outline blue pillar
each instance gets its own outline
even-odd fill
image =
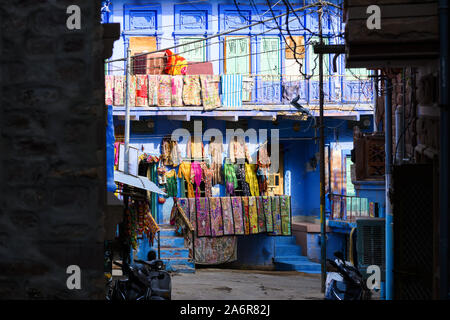
[[[392,83],[390,79],[386,79],[385,84],[386,95],[385,96],[385,184],[386,182],[385,193],[386,197],[385,204],[386,209],[385,214],[386,227],[385,231],[386,237],[386,289],[386,300],[393,300],[393,258],[394,260],[393,251],[393,218],[391,205],[389,196],[389,192],[391,184],[391,177],[392,135]]]

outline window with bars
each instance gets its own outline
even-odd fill
[[[184,37],[179,39],[179,44],[183,46],[178,48],[178,53],[183,57],[189,62],[206,62],[206,41],[197,42],[192,44],[185,44],[191,42],[204,39],[200,37]]]
[[[231,36],[229,37],[225,37],[224,48],[225,53],[224,68],[226,74],[251,74],[251,55],[250,38],[245,36]]]

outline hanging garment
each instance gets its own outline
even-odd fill
[[[185,75],[187,71],[187,64],[188,66],[186,59],[181,56],[177,54],[174,54],[171,50],[167,49],[165,51],[167,62],[166,69],[165,67],[165,72],[169,75]]]
[[[187,196],[190,198],[194,198],[195,196],[192,178],[191,177],[191,163],[187,162],[182,162],[179,167],[178,176],[178,178],[182,178],[182,176],[187,183],[188,188],[187,192],[188,192]]]
[[[273,235],[281,235],[282,233],[281,223],[280,206],[280,197],[278,196],[274,196],[272,197],[271,198],[271,202],[273,221]]]
[[[300,77],[291,76],[287,78],[283,77],[282,86],[282,102],[283,104],[287,104],[289,105],[292,100],[300,94],[300,96],[304,98],[304,94],[302,94],[300,86],[301,81]]]
[[[214,173],[213,176],[213,183],[214,185],[218,184],[222,184],[223,179],[222,178],[222,174],[223,152],[223,145],[222,141],[217,141],[215,140],[209,143],[208,153],[211,155],[211,167]]]
[[[190,221],[194,229],[194,233],[196,233],[197,227],[197,220],[196,207],[196,203],[195,198],[189,198],[188,200],[190,216]]]
[[[252,98],[252,94],[255,82],[254,83],[254,78],[250,76],[243,76],[242,89],[242,100],[245,101],[251,101]]]
[[[150,212],[147,212],[146,216],[146,220],[145,224],[147,228],[146,235],[149,241],[149,245],[152,246],[153,246],[154,240],[156,236],[157,233],[160,229],[158,225],[153,217]]]
[[[135,75],[131,75],[130,77],[129,75],[129,106],[132,107],[136,106],[136,77]]]
[[[136,75],[136,106],[143,107],[148,105],[148,79],[147,75]]]
[[[280,197],[280,205],[281,225],[281,230],[283,235],[291,235],[291,223],[290,202],[290,196],[284,195]]]
[[[259,197],[257,197],[257,206],[258,224],[258,228],[259,232],[266,232],[266,228],[265,215],[263,205],[263,200],[261,196]]]
[[[257,176],[259,189],[260,195],[265,195],[267,191],[268,187],[268,173],[266,174],[267,169],[258,168],[257,171]]]
[[[238,74],[226,74],[221,76],[222,106],[227,107],[236,107],[234,108],[242,107],[242,96],[243,80],[243,76]]]
[[[209,237],[197,238],[195,240],[195,264],[210,265],[221,264],[231,262],[237,260],[237,240],[235,236],[225,236],[221,237],[207,238]]]
[[[233,217],[232,208],[232,202],[230,197],[221,197],[222,216],[223,222],[223,227],[224,235],[233,235],[234,233]]]
[[[121,75],[118,75],[114,76],[114,92],[113,90],[114,98],[114,105],[117,106],[122,106],[124,105],[125,95],[125,76]]]
[[[183,76],[179,75],[177,75],[172,77],[171,81],[172,90],[171,101],[171,105],[174,107],[182,107],[183,105],[183,82],[184,84]]]
[[[169,75],[162,75],[158,76],[158,106],[163,107],[170,107],[171,105],[171,95],[172,89],[171,76]]]
[[[203,176],[202,177],[203,182],[204,180],[205,186],[205,197],[212,197],[212,183],[214,172],[211,168],[209,168],[207,164],[204,162],[201,163],[202,172]]]
[[[151,106],[157,106],[158,104],[158,93],[159,79],[158,75],[148,75],[148,105]]]
[[[202,179],[202,171],[201,164],[198,162],[194,162],[192,163],[191,164],[191,180],[195,182],[195,197],[200,197],[200,186]]]
[[[256,165],[254,164],[247,164],[246,162],[245,167],[245,173],[246,181],[249,185],[251,194],[253,196],[260,196],[259,191],[258,181],[256,173]]]
[[[252,162],[252,159],[249,152],[246,144],[243,137],[233,136],[230,141],[229,144],[229,156],[231,163],[233,163],[238,162],[243,163],[245,159],[250,163]]]
[[[157,172],[158,174],[158,183],[161,185],[165,185],[167,183],[167,179],[165,173],[166,175],[167,169],[162,165],[162,161],[159,161]]]
[[[242,197],[241,200],[242,198],[243,217],[245,234],[247,235],[250,234],[250,227],[249,208],[249,197]]]
[[[182,159],[180,150],[179,149],[178,142],[176,141],[170,141],[170,160],[173,166],[177,166],[181,163]]]
[[[169,197],[177,197],[177,186],[176,171],[173,169],[172,169],[165,174],[167,182],[167,192],[166,192]]]
[[[196,203],[197,221],[197,233],[198,237],[209,236],[211,236],[210,215],[209,208],[209,203],[208,198],[202,198],[198,197],[196,198],[195,199]]]
[[[188,198],[178,198],[177,201],[179,205],[183,210],[187,218],[190,220],[190,210]]]
[[[245,170],[243,165],[237,164],[236,163],[235,168],[236,176],[239,181],[238,186],[240,183],[240,188],[242,191],[242,195],[245,196],[251,196],[250,188],[247,182],[246,181],[245,174]]]
[[[164,165],[169,166],[170,166],[173,164],[171,160],[171,146],[172,148],[171,140],[170,136],[167,136],[162,139],[161,148],[161,160],[162,160]]]
[[[245,234],[245,232],[243,214],[242,200],[241,197],[231,197],[232,210],[233,216],[234,234],[237,235],[241,235]]]
[[[200,79],[198,75],[186,75],[188,76],[184,76],[183,97],[183,101],[184,105],[189,106],[200,106],[201,104],[201,90]]]
[[[248,197],[249,217],[249,228],[250,234],[255,234],[259,233],[258,224],[258,219],[257,202],[256,197]]]
[[[227,163],[225,164],[224,165],[224,174],[226,185],[226,189],[227,195],[234,195],[234,190],[238,187],[237,178],[235,172],[234,165],[232,164]]]
[[[263,211],[264,211],[266,227],[266,231],[269,232],[273,232],[273,218],[272,214],[271,197],[267,196],[262,196]]]
[[[221,236],[224,234],[223,225],[222,211],[220,198],[218,197],[212,197],[207,199],[209,199],[210,212],[211,220],[211,236],[214,237]]]
[[[220,101],[219,89],[220,77],[219,75],[200,75],[201,83],[201,93],[204,110],[212,110],[220,106],[221,102]]]
[[[265,142],[259,147],[257,157],[257,161],[258,167],[263,168],[269,168],[271,163],[270,156],[269,158],[267,147],[267,140],[266,142]]]
[[[114,95],[114,76],[112,75],[105,75],[105,105],[113,105],[114,99],[113,101]]]
[[[187,148],[186,155],[187,153],[187,158],[195,159],[199,159],[199,160],[204,158],[204,146],[202,141],[200,137],[190,137],[187,144]]]

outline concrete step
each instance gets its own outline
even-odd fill
[[[298,255],[302,255],[301,247],[293,244],[284,244],[280,245],[276,245],[275,248],[275,252],[276,256],[285,256]]]
[[[310,261],[306,256],[296,255],[291,255],[287,256],[278,256],[274,257],[274,262],[310,262]]]
[[[182,237],[165,236],[161,236],[160,241],[160,245],[161,249],[164,248],[179,248],[184,247],[184,238]]]
[[[312,274],[317,274],[321,273],[321,265],[318,263],[313,262],[309,261],[308,262],[304,261],[286,261],[284,262],[280,261],[274,263],[276,268],[276,270],[283,271],[295,271]]]
[[[189,249],[182,247],[180,248],[161,248],[160,253],[161,260],[162,259],[173,258],[188,258],[189,256]]]
[[[175,231],[175,228],[169,228],[165,227],[167,228],[161,228],[160,230],[160,234],[161,238],[164,237],[176,237],[177,235]]]
[[[295,245],[296,243],[296,237],[294,236],[278,236],[275,238],[276,244],[284,245],[282,244],[291,244]]]

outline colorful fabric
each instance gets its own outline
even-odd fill
[[[253,196],[260,196],[259,190],[259,186],[257,177],[256,172],[256,165],[254,164],[250,164],[246,163],[245,166],[245,173],[246,181],[249,185],[251,194]]]
[[[195,240],[195,263],[198,264],[208,265],[221,264],[237,260],[237,238],[234,236],[225,236],[221,237],[207,238],[209,237],[197,238]]]
[[[259,233],[258,222],[257,200],[257,198],[255,197],[248,197],[249,217],[249,228],[250,234],[255,234]]]
[[[179,75],[175,76],[173,76],[171,80],[172,93],[171,98],[171,105],[174,107],[182,107],[183,105],[183,85],[184,81],[183,80],[183,76]]]
[[[272,214],[271,197],[267,196],[262,196],[263,212],[264,212],[266,229],[267,232],[273,232],[273,218]]]
[[[245,170],[243,165],[237,164],[236,163],[235,168],[236,176],[239,182],[239,185],[243,196],[251,196],[250,188],[247,182],[246,181],[245,174]]]
[[[272,197],[271,198],[271,202],[273,221],[273,235],[281,235],[282,233],[281,217],[280,210],[280,197],[278,196],[274,196]]]
[[[114,76],[112,75],[105,75],[105,105],[113,105],[114,91]]]
[[[129,94],[128,96],[129,102],[129,106],[132,107],[136,106],[136,77],[135,75],[131,75],[128,79]]]
[[[222,214],[224,235],[233,235],[234,233],[233,218],[232,206],[232,202],[230,197],[221,197]]]
[[[258,222],[258,226],[259,232],[266,232],[266,228],[265,215],[263,205],[263,200],[261,196],[259,197],[257,197],[257,208]]]
[[[246,235],[250,234],[250,225],[249,206],[249,197],[242,197],[242,209],[243,213],[244,229]]]
[[[210,220],[209,203],[208,198],[201,198],[197,197],[199,198],[195,198],[196,203],[197,221],[197,233],[198,237],[207,236],[211,236],[211,227]]]
[[[197,231],[197,222],[196,207],[196,203],[195,198],[189,198],[188,201],[189,208],[190,218],[191,223],[195,231],[196,229]]]
[[[157,105],[161,107],[170,107],[171,105],[171,96],[172,90],[171,86],[172,86],[171,76],[169,75],[161,75],[157,77],[159,81],[158,86],[158,103]]]
[[[167,183],[166,184],[166,190],[167,196],[172,197],[176,197],[177,195],[177,186],[176,171],[172,169],[173,170],[168,171],[165,175]]]
[[[213,184],[222,184],[223,180],[222,178],[223,148],[223,142],[214,140],[214,141],[210,142],[209,144],[208,153],[210,154],[211,158],[211,167],[214,173],[213,176]]]
[[[194,181],[195,183],[195,197],[199,197],[200,195],[200,185],[202,181],[202,171],[201,164],[198,162],[194,162],[192,163],[191,164],[191,181]]]
[[[166,73],[170,75],[185,75],[187,71],[187,63],[186,59],[179,55],[172,53],[172,51],[168,49],[165,51],[167,58]]]
[[[243,217],[243,212],[242,201],[241,197],[232,197],[231,199],[232,207],[233,221],[234,229],[234,233],[237,235],[241,235],[245,234],[245,231]]]
[[[114,93],[113,91],[114,97],[114,105],[117,106],[122,106],[124,105],[125,97],[125,76],[121,75],[118,75],[114,76]]]
[[[200,75],[201,83],[201,91],[202,99],[204,110],[211,110],[219,107],[221,103],[219,94],[219,90],[220,76],[218,75]]]
[[[177,201],[179,205],[183,210],[188,219],[190,220],[190,210],[188,198],[178,198]]]
[[[226,74],[221,76],[221,86],[222,96],[221,103],[222,101],[222,106],[227,107],[242,107],[242,96],[243,76],[238,74]]]
[[[234,190],[238,187],[237,178],[235,172],[234,165],[232,164],[227,163],[225,164],[224,165],[224,174],[226,185],[226,190],[228,195],[234,195]]]
[[[148,79],[147,75],[136,75],[136,106],[141,106],[139,107],[147,106],[148,104]]]
[[[205,162],[203,162],[201,163],[202,173],[202,180],[204,181],[205,185],[205,197],[212,197],[212,183],[214,172],[211,168],[209,168]]]
[[[178,176],[178,178],[182,178],[182,176],[187,183],[188,188],[187,193],[188,191],[187,197],[191,198],[195,197],[195,195],[191,177],[191,163],[186,162],[182,162],[179,167]]]
[[[148,75],[148,105],[150,106],[154,106],[158,105],[158,94],[159,80],[159,76],[157,75]]]
[[[189,139],[187,145],[186,156],[187,158],[196,159],[203,159],[204,155],[204,145],[201,139],[201,137],[193,136],[195,137],[189,137]]]
[[[231,162],[233,163],[237,162],[242,163],[244,163],[246,158],[248,163],[252,163],[252,159],[249,152],[248,148],[244,140],[244,137],[240,136],[233,136],[230,141],[229,144],[229,157]]]
[[[211,236],[215,237],[224,235],[222,214],[221,201],[219,197],[212,197],[207,199],[209,199],[210,212],[211,218]]]
[[[281,226],[282,234],[285,235],[291,235],[291,224],[290,203],[290,196],[284,195],[285,196],[280,196],[280,208],[281,222]]]
[[[184,77],[183,96],[183,101],[184,105],[191,106],[200,106],[201,104],[201,90],[200,79],[198,75],[188,75]]]

